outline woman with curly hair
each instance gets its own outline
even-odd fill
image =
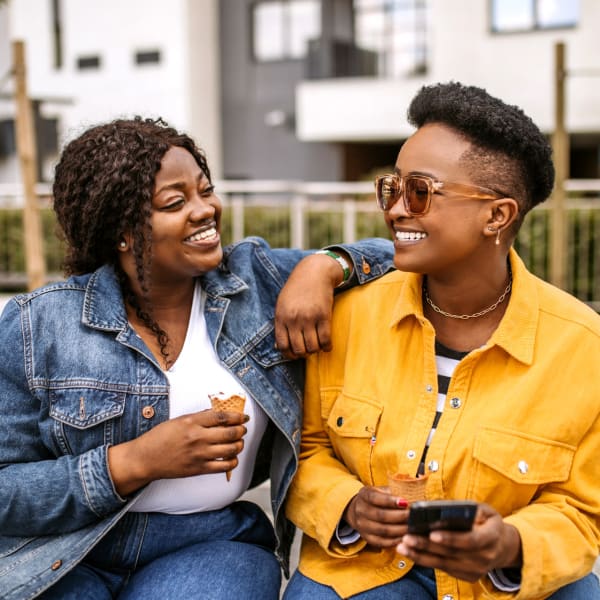
[[[489,598],[588,600],[600,598],[598,581],[591,571],[597,557],[600,537],[600,317],[584,304],[529,273],[511,245],[527,212],[551,194],[554,176],[550,147],[540,130],[518,107],[508,105],[479,88],[452,83],[423,87],[413,100],[407,114],[416,131],[399,150],[394,173],[376,179],[376,199],[393,238],[397,271],[340,297],[333,310],[333,352],[316,354],[308,358],[300,464],[286,503],[287,516],[304,532],[299,568],[286,588],[285,599],[466,600]],[[455,518],[467,514],[439,501],[469,501],[476,511],[474,525],[465,531],[454,530]],[[411,501],[433,501],[431,532],[424,528]]]
[[[390,242],[372,240],[324,254],[272,249],[262,239],[253,237],[223,249],[220,240],[221,204],[215,193],[206,159],[191,138],[156,120],[119,120],[92,128],[67,145],[55,170],[54,209],[67,243],[66,280],[11,299],[0,319],[0,597],[4,599],[229,599],[278,598],[281,577],[278,558],[286,569],[293,528],[280,509],[297,464],[304,363],[286,359],[277,347],[273,320],[277,296],[292,269],[304,257],[287,296],[277,336],[278,347],[299,356],[329,345],[328,320],[335,286],[349,277],[354,260],[370,264],[354,276],[363,279],[384,273],[391,261]],[[270,477],[275,528],[257,505],[239,499],[246,489]],[[224,399],[239,399],[246,405],[211,409],[211,398]]]

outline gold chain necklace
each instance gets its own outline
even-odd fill
[[[463,320],[480,317],[496,309],[505,299],[510,292],[512,287],[512,274],[509,269],[509,283],[498,299],[490,306],[480,311],[473,314],[469,314],[457,315],[446,312],[433,303],[428,294],[426,281],[423,282],[423,293],[426,301],[434,311],[446,317]]]

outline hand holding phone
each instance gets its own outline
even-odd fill
[[[411,503],[408,520],[408,533],[420,535],[428,535],[430,531],[441,529],[455,531],[469,531],[472,527],[477,510],[477,502],[465,500],[434,500],[432,501],[420,501]]]

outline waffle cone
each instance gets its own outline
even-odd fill
[[[209,395],[212,409],[218,411],[223,411],[243,413],[245,404],[245,396],[234,394],[227,397],[223,397],[220,395]]]
[[[392,495],[397,496],[406,500],[410,503],[426,499],[426,493],[427,475],[415,477],[401,473],[390,473],[388,476],[388,482],[389,490]]]
[[[233,394],[226,397],[221,393],[216,394],[209,394],[212,409],[216,411],[221,411],[243,413],[246,399],[244,395]],[[228,470],[226,473],[227,482],[231,480],[231,475],[232,471]]]

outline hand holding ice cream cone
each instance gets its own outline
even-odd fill
[[[217,393],[208,395],[211,402],[211,408],[216,411],[243,413],[244,411],[246,396],[241,392],[235,394],[227,395],[221,391]],[[232,470],[227,470],[226,475],[227,481],[230,481]]]

